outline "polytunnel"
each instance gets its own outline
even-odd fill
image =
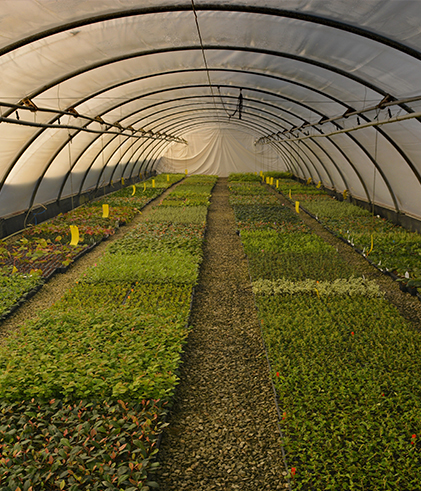
[[[134,178],[142,172],[166,169],[225,175],[234,170],[287,169],[300,178],[312,180],[341,193],[345,190],[356,200],[377,205],[404,217],[420,218],[420,167],[419,104],[420,36],[418,30],[418,5],[412,1],[324,2],[181,1],[176,3],[156,1],[94,1],[88,2],[24,1],[3,1],[1,9],[1,39],[0,214],[2,218],[27,212],[49,203],[61,204],[70,196],[77,197],[120,180]]]
[[[421,8],[418,0],[0,0],[0,491],[152,491],[277,491],[284,490],[421,491],[421,93]]]

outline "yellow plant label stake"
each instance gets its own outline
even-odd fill
[[[321,181],[319,181],[316,187],[319,189],[321,186]]]
[[[167,181],[171,180],[169,178],[169,174],[167,174]]]
[[[367,254],[367,256],[371,253],[373,249],[374,243],[373,235],[371,235],[371,245],[370,249]]]
[[[312,179],[311,177],[307,179],[307,184],[309,185],[311,183]]]
[[[264,172],[260,171],[259,175],[263,178],[263,173]]]
[[[78,246],[77,245],[79,241],[79,231],[78,227],[74,225],[70,225],[71,238],[70,245],[74,246]]]
[[[298,214],[299,212],[299,201],[295,201],[295,209]]]
[[[289,198],[292,199],[291,188],[289,191]]]
[[[144,182],[144,187],[143,191],[146,191],[146,182]]]
[[[124,178],[123,176],[121,179],[121,184],[124,186],[125,183]]]
[[[133,189],[132,196],[134,196],[136,192],[136,188],[134,184],[132,187]]]
[[[274,182],[274,178],[272,176],[270,179],[270,183],[272,186]]]
[[[343,196],[344,200],[347,199],[347,192],[346,188],[343,192]]]
[[[152,187],[155,188],[155,181],[156,180],[152,179]]]
[[[280,187],[279,186],[279,180],[276,180],[276,188]]]
[[[188,173],[188,169],[185,169],[185,175],[189,174]]]
[[[107,204],[103,204],[102,207],[103,213],[102,218],[108,218],[109,216],[109,205]]]

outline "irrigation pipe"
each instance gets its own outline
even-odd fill
[[[332,136],[351,132],[371,127],[375,127],[393,123],[407,120],[417,118],[421,118],[421,112],[416,112],[396,117],[381,121],[376,121],[363,124],[349,128],[338,130],[328,133],[323,133],[298,137],[290,138],[284,138],[282,139],[271,136],[265,137],[268,141],[258,141],[255,143],[269,143],[273,141],[290,142],[300,141],[308,139],[319,138],[323,138]]]

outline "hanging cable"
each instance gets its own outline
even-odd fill
[[[242,89],[240,87],[240,93],[238,97],[237,107],[236,107],[235,111],[231,113],[227,110],[220,91],[220,87],[218,86],[217,88],[218,92],[223,108],[227,115],[229,119],[230,119],[235,116],[237,112],[239,113],[239,117],[240,121],[242,119],[243,101]]]
[[[197,32],[198,32],[199,40],[201,48],[204,64],[206,71],[208,83],[211,91],[213,101],[215,108],[217,111],[217,107],[214,93],[213,88],[210,77],[210,74],[207,61],[201,33],[194,1],[195,0],[191,0],[192,8],[194,14]]]

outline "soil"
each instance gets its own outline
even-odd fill
[[[277,425],[278,418],[249,277],[246,258],[236,230],[235,218],[228,201],[227,179],[220,178],[214,189],[209,212],[204,256],[190,320],[192,326],[180,371],[180,381],[169,419],[170,426],[165,430],[158,458],[161,466],[154,478],[159,484],[162,491],[256,490],[274,491],[288,487],[285,479],[286,470],[282,459],[281,440]]]

